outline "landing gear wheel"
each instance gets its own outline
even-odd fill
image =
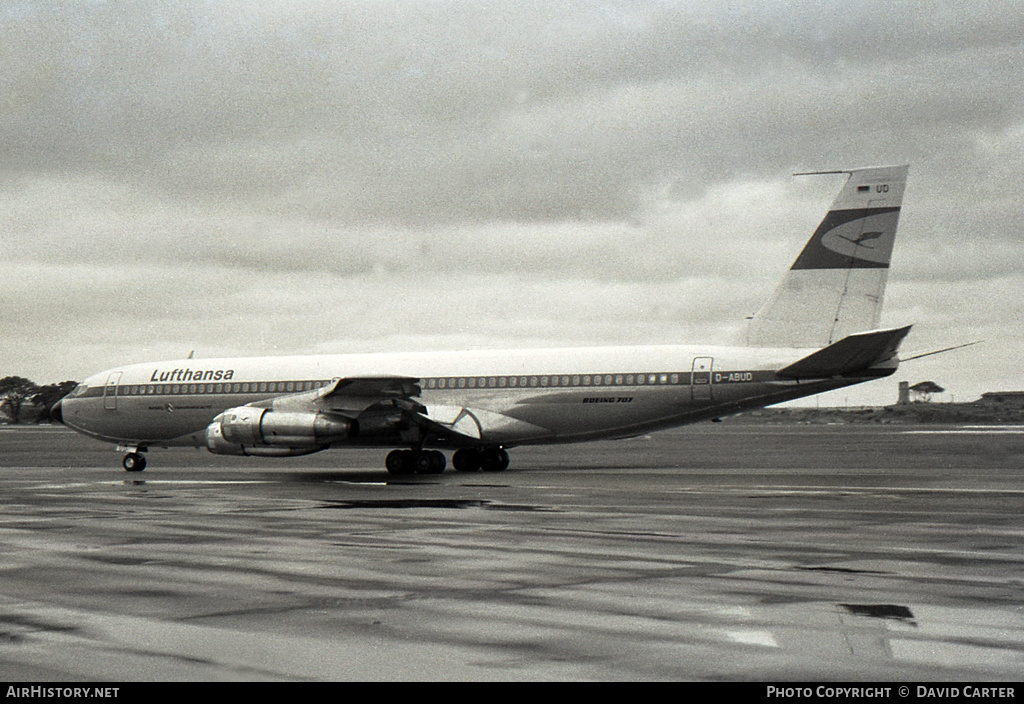
[[[146,467],[146,458],[142,455],[134,452],[126,454],[122,461],[123,468],[129,472],[142,472]]]
[[[481,467],[484,472],[500,472],[505,470],[509,467],[510,459],[508,454],[503,448],[486,449],[481,456]]]
[[[440,451],[394,450],[387,455],[385,462],[385,467],[390,474],[398,476],[409,475],[414,473],[421,474],[438,474],[444,471],[447,462],[444,454]]]
[[[473,472],[478,471],[481,467],[481,453],[477,450],[473,448],[463,448],[455,452],[452,458],[453,467],[459,472]]]
[[[445,456],[441,451],[421,451],[419,452],[414,452],[416,467],[416,472],[420,474],[439,474],[443,472],[447,463]]]
[[[390,474],[398,476],[402,476],[412,474],[415,470],[415,466],[413,460],[413,453],[408,450],[394,450],[387,455],[385,462],[385,467]]]

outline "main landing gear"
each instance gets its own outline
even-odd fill
[[[447,462],[444,454],[439,451],[413,450],[395,450],[386,455],[385,466],[388,472],[393,475],[428,474],[438,474],[444,471]]]
[[[472,472],[480,470],[487,472],[500,472],[508,468],[510,461],[507,451],[501,448],[486,448],[482,449],[472,448],[463,448],[454,453],[452,463],[456,470],[462,472]]]
[[[443,472],[446,466],[446,458],[442,452],[434,450],[394,450],[387,455],[385,462],[386,469],[391,475],[438,474]],[[503,448],[463,448],[455,452],[452,458],[452,464],[458,472],[472,472],[482,470],[488,472],[501,472],[509,467],[509,455]]]

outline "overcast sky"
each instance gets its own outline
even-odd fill
[[[120,364],[195,356],[685,342],[740,343],[745,317],[758,309],[825,213],[844,177],[791,177],[797,171],[908,163],[912,164],[882,323],[916,325],[903,347],[905,355],[982,339],[981,345],[907,364],[895,377],[827,397],[832,403],[891,402],[899,379],[936,381],[960,401],[990,390],[1024,389],[1024,206],[1024,6],[1019,2],[645,2],[127,1],[4,1],[0,8],[0,372],[43,382],[77,379]]]

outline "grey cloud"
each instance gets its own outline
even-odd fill
[[[651,186],[674,180],[681,193],[699,196],[702,186],[744,174],[773,175],[818,153],[841,159],[875,157],[895,150],[928,152],[948,137],[950,123],[994,129],[1022,119],[1016,86],[1022,18],[998,5],[930,12],[890,8],[884,22],[872,19],[872,8],[855,3],[810,12],[805,5],[610,3],[595,5],[339,4],[327,12],[319,3],[297,3],[273,10],[234,12],[224,4],[148,3],[128,7],[114,3],[71,6],[18,18],[5,31],[15,47],[47,47],[41,62],[16,51],[20,106],[5,119],[7,162],[30,168],[99,170],[184,198],[245,200],[254,209],[288,209],[349,223],[396,222],[412,225],[462,220],[598,220],[628,216]],[[25,85],[47,86],[31,101]],[[864,132],[873,132],[874,148],[864,149]]]
[[[601,3],[295,2],[284,3],[168,2],[9,2],[0,7],[0,244],[18,313],[4,317],[2,339],[54,341],[69,326],[83,342],[74,359],[101,362],[104,355],[146,358],[194,343],[227,351],[341,348],[351,341],[428,339],[462,344],[529,339],[595,342],[718,338],[756,308],[824,212],[839,179],[791,179],[792,171],[907,162],[913,164],[890,295],[891,315],[955,326],[945,286],[957,291],[959,315],[1019,319],[1020,307],[1004,292],[1021,286],[1019,194],[1024,180],[1024,99],[1019,87],[1024,15],[1014,3],[605,2]],[[146,349],[120,342],[141,329]],[[40,350],[39,363],[62,363]],[[47,282],[63,276],[64,294]]]

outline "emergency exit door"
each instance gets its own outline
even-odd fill
[[[104,408],[108,410],[116,410],[117,406],[117,391],[122,372],[117,371],[111,373],[108,378],[104,387]]]

